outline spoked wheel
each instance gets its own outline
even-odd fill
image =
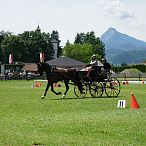
[[[88,86],[84,85],[81,87],[83,88],[82,93],[79,91],[81,90],[79,90],[77,85],[75,85],[74,88],[74,92],[77,97],[85,97],[85,96],[87,93],[87,87]]]
[[[121,88],[120,83],[117,79],[112,77],[111,79],[107,80],[105,87],[105,92],[108,97],[117,97],[119,95],[120,91]]]
[[[95,82],[91,84],[89,88],[90,93],[93,98],[101,97],[103,93],[103,87],[101,83],[100,82],[98,83],[99,82]]]

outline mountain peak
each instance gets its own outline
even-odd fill
[[[117,45],[115,47],[118,49],[117,47],[120,45],[126,45],[128,44],[132,46],[141,47],[146,47],[146,42],[139,40],[133,37],[129,36],[126,34],[124,34],[118,31],[114,28],[110,27],[101,37],[100,39],[104,42],[107,47],[108,45],[107,49],[110,45],[111,47],[109,48],[113,48],[115,46],[113,45]]]
[[[122,54],[122,53],[129,54],[126,52],[131,52],[129,53],[140,51],[146,51],[146,42],[139,40],[126,34],[122,33],[118,31],[114,28],[109,28],[100,38],[105,45],[105,52],[106,58],[107,58],[112,61],[110,62],[115,62],[116,59],[117,61],[119,59],[117,59],[119,57],[116,57]],[[125,58],[123,56],[122,57],[124,62]],[[131,60],[132,63],[132,58],[130,58]],[[142,61],[142,58],[138,59],[140,60],[141,59]],[[116,58],[115,60],[114,61],[114,57],[115,58]],[[119,62],[120,64],[123,62]]]
[[[110,27],[107,31],[111,31],[115,32],[118,31],[114,28]]]
[[[107,41],[114,36],[117,32],[118,31],[114,28],[110,27],[101,37],[101,39],[103,42]]]

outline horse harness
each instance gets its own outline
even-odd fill
[[[75,79],[69,75],[68,76],[69,72],[73,71],[77,71],[76,70],[72,68],[66,69],[66,68],[52,67],[51,69],[51,73],[50,71],[49,76],[53,76],[53,77],[57,76],[55,77],[61,76],[59,77],[65,78],[71,80],[76,80],[76,82],[80,82],[76,79]],[[63,78],[63,80],[64,80],[64,79]]]

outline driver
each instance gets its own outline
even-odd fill
[[[86,65],[87,67],[91,66],[92,67],[88,70],[87,77],[91,80],[89,81],[93,82],[96,76],[98,67],[98,62],[96,58],[96,56],[94,53],[91,57],[91,61],[90,64]]]

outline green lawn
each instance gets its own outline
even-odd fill
[[[35,145],[54,146],[146,146],[146,85],[121,85],[121,92],[118,98],[109,98],[105,97],[101,98],[93,98],[89,97],[81,99],[76,98],[73,92],[73,86],[70,86],[70,89],[65,99],[61,99],[61,95],[57,96],[53,94],[49,91],[45,99],[40,99],[40,98],[44,91],[47,82],[43,82],[41,87],[32,89],[31,86],[34,82],[32,81],[0,81],[0,146],[31,146]],[[140,106],[140,109],[132,110],[130,108],[130,93],[133,92]],[[124,99],[127,101],[127,108],[123,109],[117,107],[118,100],[121,100]],[[60,88],[54,88],[57,90],[64,91],[64,85]]]

